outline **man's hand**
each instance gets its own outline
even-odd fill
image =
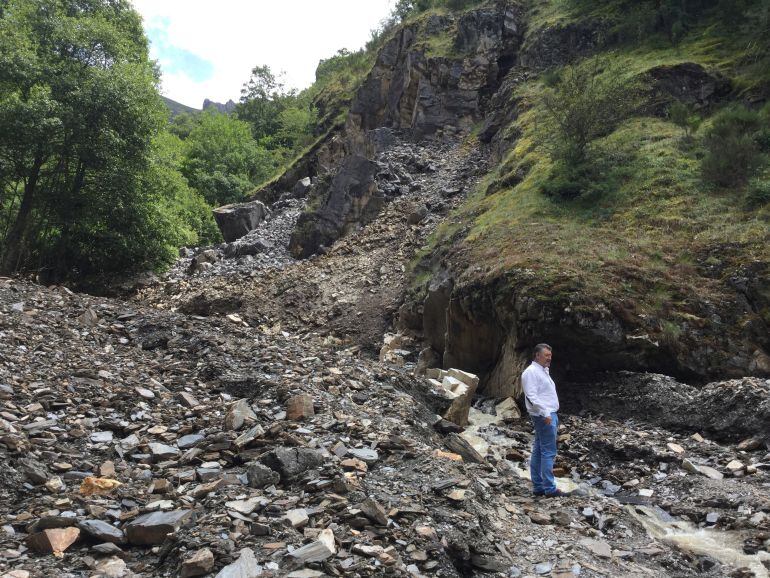
[[[550,416],[546,416],[548,417],[544,417],[544,420],[545,424],[550,426],[552,423],[552,417]]]

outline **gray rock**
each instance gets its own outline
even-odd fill
[[[374,463],[379,460],[379,455],[377,451],[369,448],[350,448],[347,453],[353,457],[361,460],[365,462],[370,465]]]
[[[378,168],[377,164],[361,156],[350,156],[344,160],[332,181],[324,201],[318,209],[301,214],[290,242],[291,253],[297,258],[306,258],[316,253],[321,246],[331,246],[334,241],[353,228],[356,224],[369,222],[377,215],[384,204],[384,198],[379,194],[375,178]]]
[[[311,187],[311,181],[310,177],[306,177],[297,181],[292,190],[292,197],[300,199],[305,197],[309,191]]]
[[[149,445],[150,451],[154,459],[160,461],[174,458],[179,456],[179,449],[165,444],[155,442],[151,442]]]
[[[152,512],[140,516],[128,524],[124,529],[129,542],[134,545],[153,545],[163,543],[170,534],[193,520],[193,510],[175,510],[168,512]]]
[[[241,550],[239,559],[233,563],[223,568],[216,576],[216,578],[255,578],[262,575],[263,569],[257,562],[256,558],[252,549],[245,548]]]
[[[80,530],[91,537],[104,542],[109,542],[115,544],[125,544],[127,540],[123,531],[108,523],[100,520],[85,520],[78,523]]]
[[[279,473],[258,462],[254,462],[248,466],[246,473],[249,486],[253,488],[264,488],[279,483],[281,477]]]
[[[188,449],[197,445],[206,438],[205,436],[198,434],[189,434],[182,437],[177,440],[177,446],[181,449]]]
[[[282,481],[290,481],[297,478],[310,469],[315,469],[320,467],[324,461],[323,455],[319,452],[315,450],[307,448],[297,448],[279,447],[266,454],[260,458],[261,463],[265,465],[279,474]]]

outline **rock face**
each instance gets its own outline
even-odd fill
[[[261,201],[256,200],[250,202],[227,205],[214,209],[213,214],[216,222],[219,227],[226,242],[232,242],[244,236],[258,227],[261,222],[265,219],[269,211]]]
[[[499,80],[513,63],[522,38],[520,7],[512,3],[500,3],[495,6],[471,11],[458,16],[434,15],[420,22],[401,28],[380,51],[373,69],[353,99],[348,124],[365,131],[384,126],[410,130],[418,137],[445,131],[468,130],[479,117],[484,95],[493,93]],[[452,48],[445,54],[437,54],[425,46],[448,41]]]
[[[384,203],[383,197],[379,194],[374,178],[378,168],[376,163],[358,155],[354,155],[345,159],[330,185],[325,199],[317,210],[303,213],[300,217],[290,243],[290,250],[295,257],[302,258],[307,257],[318,251],[321,246],[329,247],[336,239],[345,234],[357,223],[366,223],[375,217]]]
[[[691,62],[685,62],[680,64],[659,66],[650,70],[647,74],[652,80],[653,88],[657,94],[655,101],[661,103],[655,110],[660,114],[665,114],[669,104],[673,101],[678,101],[689,105],[695,109],[702,109],[707,108],[717,103],[728,95],[732,88],[729,80],[717,72],[709,72],[702,65]]]

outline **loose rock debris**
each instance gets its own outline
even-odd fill
[[[183,258],[167,278],[129,302],[75,294],[63,287],[45,288],[14,279],[0,280],[0,576],[19,578],[62,576],[562,576],[763,576],[770,543],[770,457],[766,430],[726,444],[702,429],[675,429],[669,421],[645,421],[641,397],[617,413],[618,395],[562,418],[557,472],[579,494],[560,500],[535,499],[525,478],[532,432],[514,400],[475,399],[444,373],[413,375],[419,344],[400,337],[387,339],[382,361],[375,358],[405,286],[403,266],[468,185],[459,173],[472,174],[473,154],[442,144],[418,149],[401,142],[383,159],[415,185],[396,190],[380,216],[318,257],[295,263],[284,250],[298,203],[276,211],[249,238],[273,230],[278,251],[257,253],[277,266],[260,266],[254,255],[217,256],[212,265],[188,274],[192,255]],[[652,535],[644,516],[667,528],[673,523],[725,537],[741,557],[727,558]],[[770,382],[742,379],[740,387],[756,396],[770,390]],[[475,388],[472,377],[454,375],[467,389]],[[409,175],[416,165],[433,168]]]

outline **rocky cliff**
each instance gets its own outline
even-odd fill
[[[414,276],[394,325],[424,340],[446,367],[461,366],[482,375],[482,391],[501,397],[511,392],[532,344],[545,340],[555,345],[563,373],[572,377],[608,370],[654,371],[694,380],[770,373],[768,318],[770,303],[767,251],[762,249],[762,232],[747,241],[731,242],[729,235],[709,234],[704,242],[685,247],[691,230],[720,226],[717,220],[701,223],[690,215],[677,216],[684,240],[678,248],[674,234],[671,248],[659,246],[649,261],[633,254],[655,250],[633,246],[633,241],[648,235],[650,244],[670,226],[663,221],[635,215],[623,223],[627,237],[616,240],[623,257],[610,259],[587,247],[570,252],[568,243],[605,245],[607,232],[593,220],[574,220],[560,208],[547,207],[540,212],[546,223],[538,224],[538,215],[527,216],[526,201],[517,200],[516,192],[531,172],[532,161],[521,162],[520,150],[533,147],[526,123],[535,105],[527,93],[545,71],[602,51],[606,24],[596,18],[545,25],[533,22],[537,13],[521,3],[500,1],[462,12],[428,13],[397,28],[380,49],[375,64],[355,94],[344,127],[337,127],[283,178],[257,196],[273,201],[299,177],[308,176],[314,180],[307,209],[300,217],[289,244],[294,255],[302,258],[327,249],[338,239],[371,220],[408,180],[384,186],[372,159],[391,145],[393,130],[416,142],[462,140],[467,146],[480,148],[493,164],[482,189],[468,182],[470,200],[415,258]],[[638,72],[655,96],[647,113],[651,119],[664,117],[668,102],[679,100],[706,110],[731,97],[731,82],[721,71],[681,58],[641,67]],[[517,222],[486,222],[502,211],[517,212],[517,203],[523,203]],[[619,227],[603,217],[607,229],[615,234]]]

